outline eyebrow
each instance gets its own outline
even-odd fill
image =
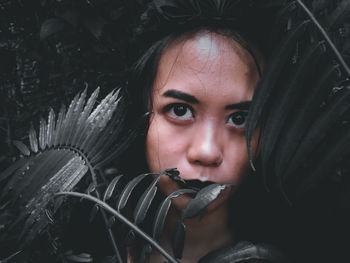
[[[163,96],[168,97],[170,97],[182,100],[187,102],[190,103],[196,104],[199,103],[198,99],[195,97],[191,95],[181,91],[175,90],[167,90],[163,95]],[[225,108],[227,110],[249,110],[250,104],[251,106],[251,101],[243,101],[241,102],[235,103],[227,105]]]
[[[243,101],[241,102],[227,105],[225,108],[225,109],[230,110],[249,110],[251,103],[251,101]]]
[[[198,99],[195,97],[186,93],[176,90],[167,90],[163,95],[163,96],[168,97],[170,97],[182,100],[187,102],[190,103],[196,104],[199,103]]]

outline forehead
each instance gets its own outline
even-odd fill
[[[225,78],[228,76],[235,76],[237,83],[241,83],[245,81],[254,81],[257,77],[257,70],[253,59],[249,53],[236,41],[232,38],[221,35],[216,33],[203,31],[194,35],[189,38],[185,37],[177,39],[169,44],[164,50],[160,58],[155,82],[157,85],[152,90],[162,88],[170,79],[175,78],[183,80],[183,78],[189,79],[205,75],[206,77]]]

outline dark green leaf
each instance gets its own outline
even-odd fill
[[[48,121],[47,126],[48,124],[47,131],[47,143],[48,147],[49,147],[53,146],[54,142],[53,140],[54,140],[55,121],[55,114],[52,108],[51,108],[49,112]]]
[[[253,102],[249,110],[246,128],[246,132],[247,144],[249,159],[252,160],[251,149],[251,140],[261,114],[266,103],[271,96],[271,92],[275,87],[277,79],[285,65],[288,58],[291,52],[295,46],[295,42],[301,35],[305,33],[306,26],[308,25],[310,21],[304,21],[298,25],[295,29],[291,31],[280,46],[280,47],[271,57],[272,59],[269,64],[265,71],[263,76],[256,88],[254,94],[253,98]]]
[[[186,229],[186,227],[182,220],[180,219],[178,219],[175,226],[174,230],[173,239],[172,245],[173,247],[174,256],[179,259],[183,258],[182,257],[184,245]]]
[[[186,194],[193,194],[197,192],[191,189],[180,189],[176,191],[167,196],[165,200],[162,202],[157,211],[153,226],[153,237],[156,241],[160,236],[163,230],[166,217],[171,204],[171,198],[175,198],[181,195]]]
[[[122,177],[122,175],[118,175],[120,176],[115,177],[110,183],[107,188],[104,194],[103,200],[104,202],[110,199],[117,184]]]
[[[100,209],[99,205],[95,204],[92,209],[90,214],[89,221],[90,223],[96,218],[97,214],[98,213]]]
[[[190,199],[186,206],[182,211],[181,216],[182,219],[188,218],[192,218],[196,216],[211,203],[218,197],[222,190],[232,185],[223,184],[225,185],[218,184],[216,183],[217,184],[212,184],[200,190],[193,199]]]
[[[144,219],[157,191],[157,187],[156,185],[160,179],[162,175],[162,174],[157,176],[147,188],[142,195],[138,201],[136,207],[134,211],[134,221],[136,225],[140,224]]]
[[[31,127],[29,133],[29,140],[31,148],[31,149],[34,153],[38,152],[38,142],[36,132],[33,126],[33,124],[31,124]]]
[[[39,141],[39,145],[41,150],[45,150],[47,143],[47,127],[46,122],[42,117],[40,120]]]
[[[13,143],[17,148],[23,155],[28,156],[30,155],[30,152],[28,148],[25,144],[20,141],[14,140]]]
[[[116,206],[117,211],[119,211],[124,208],[131,194],[131,193],[138,183],[148,175],[149,174],[143,174],[136,177],[127,184],[120,195],[117,201]]]
[[[198,263],[234,263],[256,261],[260,262],[279,263],[286,263],[290,261],[279,251],[275,248],[271,246],[261,244],[255,245],[251,243],[247,242],[239,242],[236,246],[232,247],[231,246],[218,249],[209,253],[199,260]]]

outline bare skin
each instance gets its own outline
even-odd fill
[[[166,48],[161,57],[154,85],[152,89],[152,113],[146,141],[146,156],[150,171],[160,171],[166,168],[177,167],[183,180],[193,180],[208,181],[233,184],[235,190],[240,185],[248,173],[249,167],[245,138],[244,127],[246,115],[259,77],[254,61],[248,52],[232,39],[215,33],[202,31],[185,41],[179,41]],[[234,244],[235,240],[228,226],[227,218],[228,212],[228,198],[231,192],[226,190],[208,208],[208,214],[200,221],[196,218],[185,220],[187,228],[184,252],[182,262],[196,262],[208,252],[221,247]],[[170,252],[172,231],[180,212],[192,197],[182,196],[173,200],[172,210],[167,217],[166,228],[160,241],[161,245]],[[159,184],[160,190],[167,195],[178,189],[177,184],[164,177]],[[155,252],[151,255],[150,262],[164,262],[164,258]],[[256,151],[257,133],[253,139],[253,153]]]

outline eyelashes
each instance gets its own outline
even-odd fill
[[[174,103],[168,105],[164,108],[164,112],[168,114],[171,118],[179,120],[190,120],[194,118],[193,109],[189,105],[182,103]]]
[[[244,128],[246,124],[246,121],[248,113],[247,111],[238,111],[233,113],[229,116],[229,117],[227,121],[228,125],[238,128]]]
[[[184,103],[173,103],[164,107],[163,111],[169,118],[180,121],[186,121],[193,120],[195,116],[194,117],[194,112],[193,108],[189,105]],[[227,125],[237,128],[244,128],[246,124],[246,121],[248,113],[247,111],[236,111],[229,115],[229,116],[226,121]]]

